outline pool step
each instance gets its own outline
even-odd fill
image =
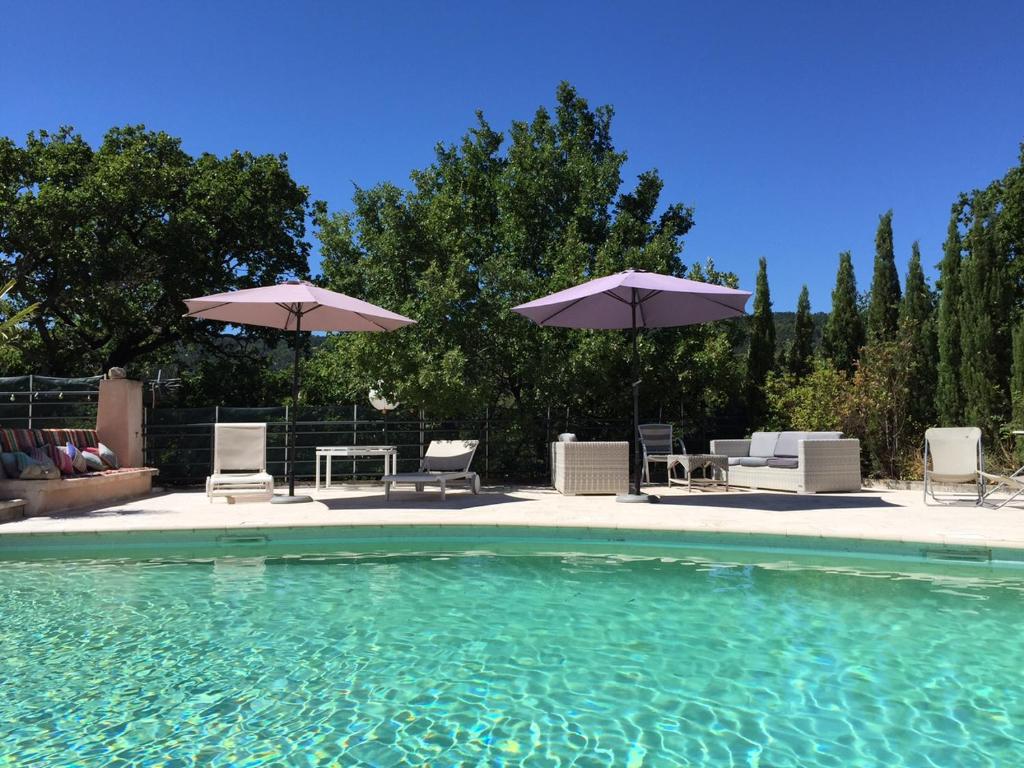
[[[25,501],[22,499],[14,499],[10,500],[4,500],[0,501],[0,523],[23,519],[25,516]]]
[[[933,560],[957,562],[990,562],[992,558],[991,548],[966,546],[964,547],[953,547],[922,550],[922,556],[929,560]]]
[[[260,546],[269,543],[269,537],[260,534],[244,535],[235,535],[227,534],[218,536],[216,540],[219,545],[232,546]]]

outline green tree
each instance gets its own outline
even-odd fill
[[[897,330],[900,299],[900,285],[895,263],[893,244],[892,210],[880,216],[875,243],[876,248],[873,277],[866,320],[866,333],[868,341],[895,340]]]
[[[790,373],[780,374],[769,374],[766,384],[766,394],[769,410],[768,427],[778,430],[819,431],[845,431],[848,427],[847,423],[850,398],[850,382],[847,374],[834,368],[828,360],[817,359],[809,373],[799,379]]]
[[[977,196],[972,207],[972,223],[967,242],[969,256],[964,260],[961,271],[963,293],[961,307],[961,376],[964,399],[964,417],[968,424],[980,426],[991,439],[995,437],[1007,415],[1009,366],[1007,337],[1009,309],[1006,266],[997,250],[995,232],[990,219],[993,210],[984,196]]]
[[[611,107],[592,108],[569,84],[559,85],[554,111],[540,107],[530,121],[514,121],[507,136],[493,129],[479,112],[475,124],[456,146],[438,145],[432,165],[412,173],[408,191],[387,183],[355,191],[352,211],[317,216],[325,285],[413,316],[420,322],[395,334],[353,334],[327,340],[310,362],[308,381],[322,384],[321,398],[363,398],[369,387],[438,415],[477,413],[488,407],[518,414],[553,404],[572,406],[593,415],[629,413],[629,334],[538,327],[511,311],[512,306],[590,278],[632,267],[735,284],[734,276],[685,267],[680,258],[683,237],[693,224],[692,210],[683,204],[661,204],[662,181],[654,171],[641,172],[633,189],[622,190],[621,168],[627,157],[611,143]],[[736,390],[735,375],[712,380],[716,372],[728,372],[733,361],[734,324],[724,323],[704,327],[658,330],[642,333],[644,407],[689,405],[693,419],[729,400]],[[700,370],[693,370],[693,355],[701,358]]]
[[[822,343],[822,353],[839,370],[850,373],[854,370],[860,349],[864,343],[864,328],[858,306],[856,281],[850,251],[840,253],[835,289],[832,293],[832,309],[823,330]]]
[[[899,338],[905,342],[908,356],[905,362],[910,369],[910,387],[915,396],[911,404],[911,414],[921,426],[934,422],[935,412],[936,363],[937,355],[934,316],[935,303],[934,296],[927,283],[921,264],[919,244],[916,240],[912,246],[912,253],[908,267],[904,294],[900,305],[899,328]]]
[[[945,241],[943,258],[939,266],[937,324],[937,355],[936,411],[940,425],[951,426],[961,423],[963,407],[960,373],[961,367],[960,320],[962,244],[958,224],[963,204],[958,204],[953,207]]]
[[[908,477],[913,471],[920,443],[920,432],[912,413],[912,404],[916,397],[910,385],[912,369],[905,363],[910,351],[907,340],[892,341],[875,341],[865,346],[849,392],[848,413],[843,432],[861,439],[864,461],[870,474],[883,477],[898,478]]]
[[[761,256],[756,282],[752,313],[749,323],[750,331],[746,365],[745,391],[752,424],[760,425],[767,414],[764,393],[765,379],[775,364],[775,330],[767,271],[767,260]]]
[[[70,128],[29,134],[23,147],[0,138],[0,274],[15,282],[14,294],[20,305],[38,303],[39,309],[31,322],[38,340],[25,363],[37,371],[65,375],[97,373],[113,365],[128,366],[172,349],[177,343],[215,338],[224,326],[183,318],[183,298],[270,283],[287,274],[306,274],[309,245],[303,240],[306,218],[313,210],[307,190],[291,179],[285,157],[235,152],[225,157],[186,154],[179,139],[135,125],[110,129],[97,149]]]
[[[1012,425],[1018,429],[1024,429],[1024,315],[1013,328],[1012,341],[1012,355],[1011,384],[1010,388],[1012,412]]]
[[[810,372],[813,353],[814,337],[814,323],[811,311],[808,288],[805,284],[799,294],[796,313],[794,338],[787,355],[787,370],[798,379]]]

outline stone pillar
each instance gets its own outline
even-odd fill
[[[108,378],[100,382],[96,429],[100,440],[114,451],[123,467],[143,467],[143,436],[142,432],[143,404],[142,381],[124,378]]]

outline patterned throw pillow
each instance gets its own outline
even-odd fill
[[[66,446],[65,450],[72,460],[73,469],[77,473],[85,473],[89,471],[87,463],[83,455],[70,441]]]
[[[98,454],[106,466],[112,469],[119,469],[120,465],[116,454],[108,447],[102,443],[99,443],[98,448]]]
[[[15,459],[17,471],[16,477],[19,479],[45,479],[43,467],[40,463],[24,452],[14,452],[13,455]]]
[[[14,452],[4,451],[0,455],[0,463],[3,467],[5,476],[16,480],[19,476],[20,472],[17,465],[17,459]]]
[[[103,461],[100,457],[96,448],[88,447],[79,451],[79,455],[83,457],[87,465],[89,472],[102,472],[105,468]]]
[[[42,467],[41,475],[42,479],[59,479],[60,472],[47,450],[41,447],[33,448],[29,453],[30,457]]]
[[[73,475],[75,472],[71,457],[63,446],[47,445],[46,448],[50,457],[62,475],[67,476]]]

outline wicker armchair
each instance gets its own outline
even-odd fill
[[[564,495],[599,494],[623,494],[629,490],[629,442],[553,442],[551,446],[552,485]]]

